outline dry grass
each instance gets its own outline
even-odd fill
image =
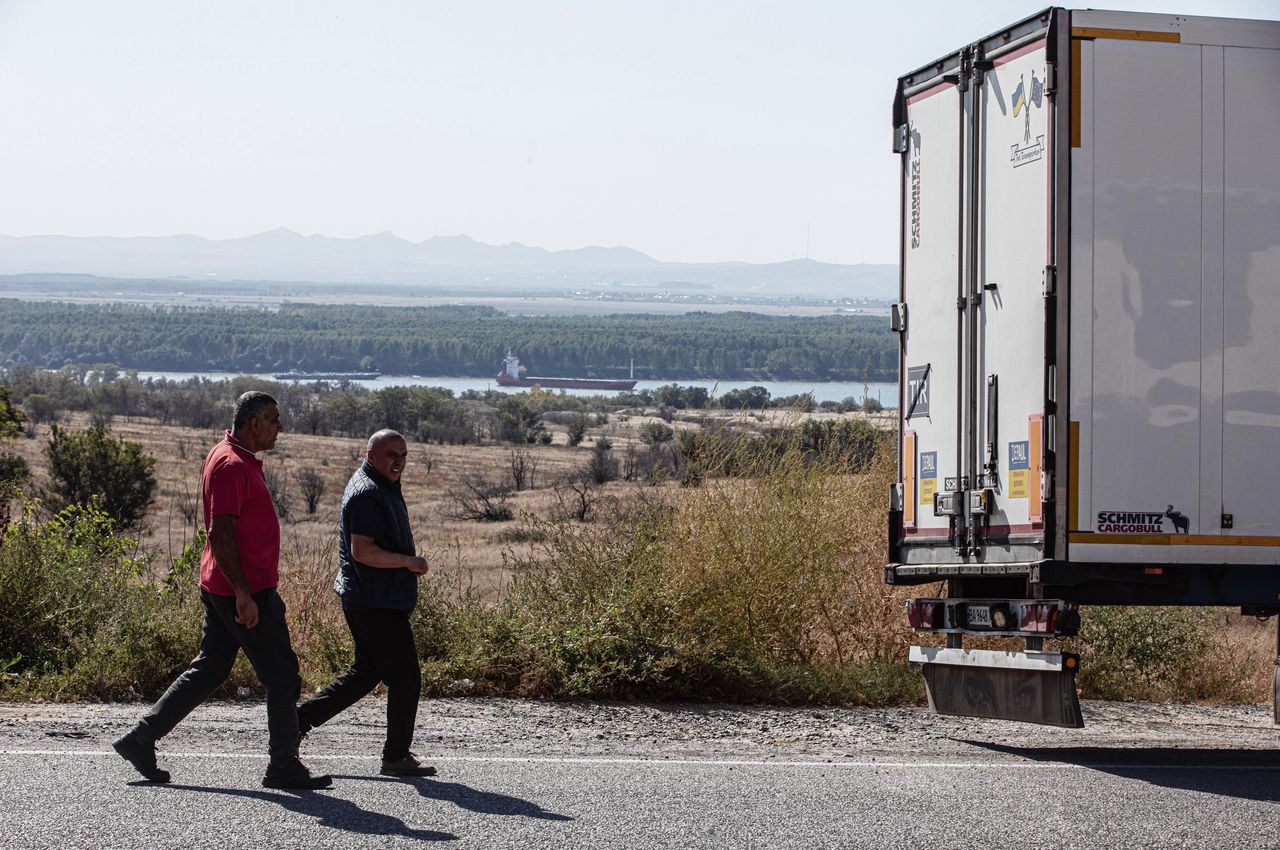
[[[495,591],[504,578],[504,552],[513,545],[494,527],[448,518],[447,491],[466,475],[480,474],[499,481],[510,478],[510,445],[445,446],[411,443],[409,463],[401,481],[420,553],[446,570],[463,569],[475,575],[480,584]],[[332,551],[342,493],[348,478],[364,457],[363,439],[284,433],[273,451],[264,455],[265,466],[286,483],[291,513],[282,523],[282,550],[311,551],[335,569],[337,552]],[[222,430],[200,431],[137,417],[116,417],[110,427],[116,436],[139,443],[155,459],[156,493],[139,542],[159,562],[170,563],[193,538],[201,521],[200,470],[205,453],[224,435]],[[588,460],[591,439],[571,449],[560,432],[560,445],[523,447],[537,462],[533,489],[513,494],[510,500],[517,513],[546,514],[555,499],[551,484]],[[13,450],[27,459],[36,477],[27,495],[39,496],[47,487],[47,463],[42,451],[48,439],[48,426],[40,426],[34,439],[22,439],[13,444]],[[314,515],[308,515],[294,475],[307,468],[321,475],[325,488]],[[62,425],[74,431],[89,427],[87,414],[70,415]],[[289,557],[281,558],[284,573],[294,568]]]
[[[771,447],[757,441],[714,444],[697,461],[708,474],[701,487],[670,487],[621,493],[608,520],[593,524],[545,523],[534,556],[513,561],[517,572],[503,611],[522,651],[503,653],[493,678],[497,687],[560,697],[649,695],[814,702],[881,703],[920,699],[919,681],[903,664],[906,633],[899,625],[905,591],[883,584],[884,542],[879,506],[892,468],[892,451],[881,451],[871,469],[835,452],[811,457],[797,440]],[[510,678],[511,655],[517,655],[518,678]]]
[[[884,487],[893,476],[893,451],[881,451],[869,469],[856,469],[840,455],[808,456],[796,446],[766,453],[730,443],[697,460],[708,474],[700,487],[613,482],[594,491],[599,519],[586,524],[570,520],[553,482],[586,465],[594,440],[607,436],[620,457],[655,416],[635,412],[592,428],[581,446],[569,447],[558,425],[553,444],[522,447],[538,463],[534,488],[510,495],[516,522],[480,523],[448,519],[448,491],[466,475],[509,478],[511,446],[412,446],[403,482],[420,551],[435,566],[415,619],[430,693],[455,693],[459,681],[475,681],[474,692],[539,696],[707,696],[811,702],[891,702],[920,699],[919,679],[905,669],[905,646],[918,640],[902,623],[905,598],[936,593],[936,588],[893,588],[882,583]],[[1220,611],[1179,613],[1180,645],[1154,655],[1170,625],[1146,613],[1085,609],[1100,627],[1079,648],[1085,656],[1081,682],[1088,696],[1230,702],[1267,700],[1274,655],[1274,626]],[[342,486],[363,455],[363,440],[286,433],[266,461],[293,491],[291,516],[282,525],[282,594],[288,601],[294,637],[309,685],[321,684],[349,662],[349,640],[331,584],[336,566],[335,533]],[[111,429],[156,457],[157,497],[140,545],[156,579],[194,537],[191,504],[198,515],[200,462],[222,431],[199,431],[118,416]],[[123,668],[106,677],[88,669],[96,664],[129,662],[129,651],[95,657],[27,692],[31,695],[112,698],[161,686],[187,661],[198,614],[186,603],[153,610],[144,593],[130,603],[154,629],[147,633],[120,625],[111,634],[153,653],[142,679]],[[754,433],[823,417],[771,412],[712,418],[713,428]],[[293,478],[303,468],[318,471],[327,486],[315,515],[306,515]],[[43,481],[45,430],[13,445]],[[678,430],[703,429],[707,420],[684,413],[671,424]],[[234,684],[252,684],[252,674],[241,668]],[[64,425],[83,429],[89,422],[78,416]]]
[[[1083,610],[1081,635],[1070,646],[1082,655],[1079,683],[1087,695],[1107,699],[1216,703],[1259,702],[1269,700],[1276,621],[1256,621],[1230,609],[1148,607],[1110,608],[1093,606]]]
[[[738,630],[736,639],[765,644],[778,654],[804,663],[821,660],[837,663],[891,660],[905,649],[904,635],[899,622],[908,592],[884,584],[881,571],[887,557],[882,519],[884,494],[895,471],[890,451],[880,451],[870,469],[854,473],[842,458],[830,457],[806,463],[794,448],[781,455],[759,454],[742,464],[722,458],[741,468],[733,478],[715,478],[675,501],[676,515],[662,553],[679,597],[699,597],[689,610],[696,616],[709,612],[715,617],[694,628]]]
[[[420,553],[445,570],[466,570],[485,591],[494,593],[508,576],[504,565],[511,549],[518,557],[529,553],[503,528],[448,517],[448,492],[465,476],[478,474],[497,481],[509,481],[512,445],[428,445],[411,442],[409,462],[401,481]],[[139,542],[160,561],[171,562],[194,537],[200,522],[200,467],[205,454],[223,435],[223,429],[200,430],[161,424],[147,417],[115,417],[110,428],[117,437],[136,442],[155,459],[156,493]],[[285,432],[263,462],[288,487],[290,514],[282,523],[282,546],[319,550],[335,533],[343,487],[364,456],[365,440]],[[620,417],[588,429],[586,439],[577,447],[568,446],[564,426],[549,424],[554,444],[521,446],[537,464],[532,489],[512,494],[509,500],[517,516],[551,516],[559,503],[552,486],[566,475],[586,465],[595,440],[604,436],[613,444],[615,456],[621,458],[629,446],[642,450],[639,435],[644,423],[663,420],[645,413]],[[796,423],[799,419],[856,418],[853,414],[803,413],[768,410],[763,421],[750,414],[715,414],[709,418],[714,424],[733,423],[739,430],[752,431]],[[35,474],[31,495],[38,496],[48,485],[44,453],[49,427],[40,425],[34,439],[20,439],[12,450],[26,458]],[[314,515],[307,515],[295,475],[306,468],[321,475],[326,488]],[[88,413],[69,414],[61,425],[74,431],[89,428]],[[616,495],[640,489],[643,485],[614,482],[605,489]],[[700,418],[686,412],[675,428],[698,430]]]

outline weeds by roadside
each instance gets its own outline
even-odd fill
[[[1093,606],[1083,609],[1082,625],[1076,648],[1082,656],[1078,682],[1086,694],[1100,699],[1134,699],[1146,701],[1205,701],[1235,703],[1266,699],[1258,674],[1269,666],[1258,645],[1230,629],[1231,615],[1221,609],[1126,607]]]
[[[872,451],[863,440],[797,431],[797,438],[703,440],[689,456],[701,473],[683,486],[652,487],[598,501],[595,519],[585,523],[566,510],[512,524],[508,538],[532,544],[530,555],[508,550],[511,579],[494,598],[471,583],[461,561],[424,579],[413,624],[424,671],[424,692],[433,695],[499,695],[533,698],[689,699],[887,705],[922,701],[922,681],[905,663],[904,599],[920,589],[884,585],[883,498],[894,469],[891,440]],[[188,544],[161,577],[139,558],[137,546],[94,507],[72,507],[51,517],[26,502],[0,533],[0,699],[152,700],[183,670],[199,644],[201,609],[196,586],[202,538]],[[1253,702],[1266,698],[1266,640],[1218,610],[1089,608],[1080,635],[1067,647],[1083,653],[1080,686],[1089,697]],[[325,683],[350,662],[350,639],[331,585],[337,560],[333,545],[286,540],[281,562],[282,590],[307,687]],[[260,688],[243,658],[220,694]]]
[[[721,441],[703,449],[698,464],[718,475],[700,487],[657,491],[629,501],[612,503],[609,514],[593,524],[563,519],[529,520],[537,545],[532,556],[511,559],[515,578],[497,605],[484,604],[464,587],[435,588],[424,599],[416,622],[429,668],[429,690],[447,694],[462,686],[471,692],[557,698],[650,698],[882,704],[919,701],[920,683],[903,662],[904,633],[898,626],[902,592],[881,582],[883,535],[877,513],[890,470],[891,452],[881,452],[870,466],[840,449],[815,454],[798,441],[790,445]]]
[[[199,600],[194,590],[199,550],[189,546],[179,559],[169,581],[156,586],[143,580],[144,564],[135,557],[135,541],[116,534],[113,522],[95,506],[72,506],[49,518],[41,518],[36,504],[29,501],[4,533],[0,554],[0,661],[8,669],[0,681],[0,696],[11,699],[122,700],[157,696],[195,654],[200,632]],[[230,693],[253,678],[246,665],[239,665],[223,692]]]

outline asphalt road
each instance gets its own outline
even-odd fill
[[[0,845],[5,847],[130,848],[399,847],[434,841],[449,847],[1003,848],[1280,847],[1280,737],[1265,706],[1202,710],[1187,707],[1087,705],[1085,731],[935,717],[918,710],[787,710],[696,706],[591,706],[452,700],[423,705],[417,749],[440,770],[434,779],[392,780],[376,776],[381,704],[371,700],[309,737],[303,759],[336,777],[332,791],[288,792],[262,789],[263,707],[250,702],[202,707],[161,746],[161,763],[175,775],[172,785],[143,784],[108,745],[141,711],[141,706],[0,706]]]

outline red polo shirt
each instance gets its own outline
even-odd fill
[[[262,462],[227,431],[224,441],[218,443],[207,456],[202,471],[202,491],[205,529],[209,531],[213,516],[230,515],[237,517],[235,532],[240,564],[251,594],[277,586],[280,536],[280,528],[272,499],[264,478]],[[207,539],[201,558],[200,586],[209,593],[222,596],[234,596],[234,592],[224,575],[216,566],[211,546]]]

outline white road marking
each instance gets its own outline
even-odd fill
[[[571,757],[435,756],[420,752],[423,761],[438,763],[560,764],[571,765],[612,765],[734,767],[788,767],[834,769],[869,768],[916,769],[1039,769],[1060,770],[1067,768],[1090,770],[1278,770],[1280,765],[1220,765],[1195,763],[1177,764],[1122,763],[1073,763],[1062,761],[979,762],[838,761],[677,759],[622,757],[577,758]],[[120,759],[114,751],[94,750],[15,749],[0,749],[0,756],[107,756]],[[267,760],[267,755],[257,753],[174,752],[161,751],[157,754],[164,759],[173,758],[184,759]],[[328,754],[306,754],[303,761],[380,761],[380,756]]]

